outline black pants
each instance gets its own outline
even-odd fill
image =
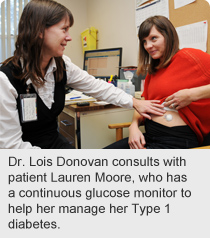
[[[148,149],[186,149],[195,147],[199,146],[199,144],[196,136],[189,126],[182,126],[168,127],[155,122],[150,120],[145,120],[145,127],[146,133],[144,133],[145,138],[146,142],[146,146],[144,146]],[[125,138],[108,146],[103,149],[129,149],[128,138]]]
[[[55,140],[54,140],[52,144],[51,144],[45,148],[41,148],[44,149],[76,149],[70,144],[69,143],[65,137],[59,133],[58,134],[58,135]]]

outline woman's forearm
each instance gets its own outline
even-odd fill
[[[210,84],[208,85],[206,85],[202,86],[189,89],[192,101],[196,101],[202,99],[210,98]]]
[[[140,126],[142,121],[143,121],[143,116],[142,116],[135,110],[133,115],[132,124],[131,125],[138,127]]]

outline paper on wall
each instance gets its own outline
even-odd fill
[[[185,48],[194,48],[199,49],[205,52],[207,51],[207,43],[208,27],[208,23],[206,19],[205,21],[203,21],[187,25],[179,27],[176,28],[179,37],[180,43],[180,49]]]
[[[141,23],[149,17],[156,15],[162,15],[168,18],[169,18],[169,5],[168,0],[156,0],[149,2],[149,3],[137,8],[136,9],[136,23],[137,33],[139,28],[139,27]]]
[[[174,8],[176,9],[184,6],[189,4],[193,2],[195,2],[195,0],[174,0]]]
[[[144,3],[149,1],[147,0],[136,0],[136,7],[138,7]]]

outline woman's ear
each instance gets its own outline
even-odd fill
[[[43,39],[43,33],[41,31],[39,34],[40,39]]]

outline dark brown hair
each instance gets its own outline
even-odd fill
[[[42,61],[42,47],[44,39],[44,30],[58,23],[65,18],[69,18],[70,23],[70,27],[73,25],[74,21],[72,13],[67,8],[60,4],[54,1],[50,0],[31,0],[25,7],[22,13],[19,23],[18,31],[18,35],[15,46],[14,56],[4,61],[3,64],[6,64],[11,61],[14,65],[16,69],[20,72],[19,75],[14,75],[18,78],[25,81],[30,78],[34,84],[38,86],[44,84],[44,81],[40,66],[40,62]],[[55,59],[57,67],[56,74],[56,81],[60,81],[63,76],[63,62],[62,57],[56,57]],[[20,59],[23,60],[23,70],[20,66]],[[42,39],[39,37],[41,32],[43,35]]]
[[[146,74],[147,71],[150,75],[151,74],[155,73],[158,69],[166,67],[170,62],[172,57],[178,52],[179,48],[179,40],[178,35],[173,25],[172,24],[166,17],[162,16],[154,16],[145,20],[140,26],[138,35],[139,39],[139,61],[138,65],[137,74]],[[163,54],[163,59],[160,64],[160,59],[152,59],[144,47],[144,38],[148,36],[150,33],[151,29],[154,25],[156,29],[156,30],[160,32],[164,37],[166,46],[164,56]]]

